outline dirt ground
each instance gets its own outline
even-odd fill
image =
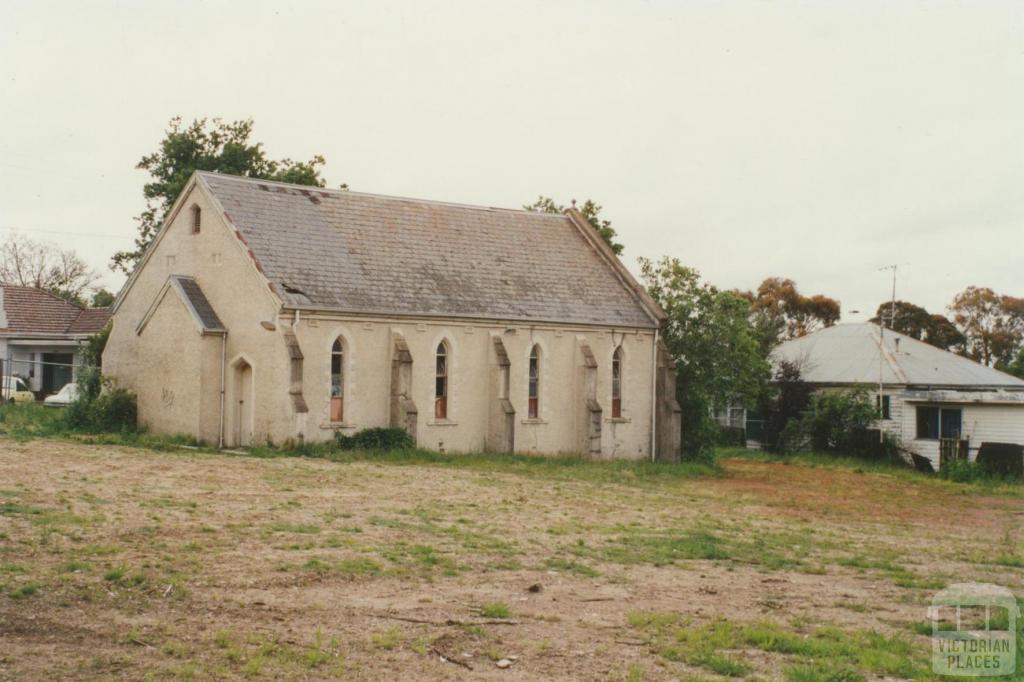
[[[453,468],[287,458],[266,459],[182,451],[162,452],[41,440],[23,443],[0,439],[0,679],[284,678],[289,679],[660,679],[734,677],[822,679],[834,656],[861,678],[914,676],[927,665],[930,641],[921,629],[931,595],[944,585],[968,580],[990,582],[1024,592],[1024,500],[935,481],[839,469],[727,459],[724,477],[609,483]],[[751,625],[793,635],[800,646],[754,635]],[[853,646],[873,647],[871,657],[853,652]]]

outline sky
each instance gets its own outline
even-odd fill
[[[74,249],[104,275],[103,284],[116,291],[125,279],[107,269],[111,253],[131,247],[147,174],[134,166],[157,146],[172,116],[255,120],[255,136],[272,158],[325,156],[328,186],[347,183],[353,190],[502,207],[519,207],[544,193],[563,203],[593,198],[619,233],[627,266],[637,273],[637,257],[675,256],[721,288],[753,289],[767,276],[791,277],[805,294],[822,293],[841,300],[844,321],[861,321],[891,294],[891,264],[898,264],[897,295],[940,313],[969,284],[1024,297],[1024,1],[864,1],[496,1],[166,2],[1,0],[0,54],[0,240],[16,233]]]

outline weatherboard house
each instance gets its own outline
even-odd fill
[[[112,330],[103,358],[104,373],[138,394],[139,420],[155,433],[186,434],[213,445],[242,446],[266,442],[321,441],[369,427],[397,427],[407,430],[421,447],[449,451],[580,453],[603,458],[675,458],[679,448],[680,416],[675,397],[674,366],[658,337],[664,314],[575,209],[556,215],[372,195],[199,172],[190,179],[147,252],[115,301]]]
[[[1024,444],[1024,380],[871,323],[836,325],[781,344],[774,352],[773,360],[793,362],[800,367],[803,380],[822,390],[839,390],[862,387],[880,396],[881,428],[899,438],[904,448],[930,461],[934,469],[939,469],[941,443],[966,443],[966,456],[973,461],[985,443]]]

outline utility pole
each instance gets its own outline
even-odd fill
[[[884,416],[884,402],[883,395],[884,379],[883,375],[884,363],[884,340],[885,318],[885,314],[879,314],[879,366],[878,403],[879,439],[880,444],[884,442],[884,432],[882,423]],[[890,325],[894,324],[895,314],[895,299],[897,264],[893,264],[879,268],[879,271],[887,270],[891,269],[893,278],[892,283],[892,295],[890,308],[889,321]]]

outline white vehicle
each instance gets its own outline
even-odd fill
[[[79,398],[79,389],[77,383],[69,383],[62,387],[59,392],[53,395],[46,397],[43,402],[45,406],[52,407],[65,407]]]
[[[30,403],[35,401],[35,397],[21,378],[16,376],[3,376],[0,385],[0,398],[13,403]]]

